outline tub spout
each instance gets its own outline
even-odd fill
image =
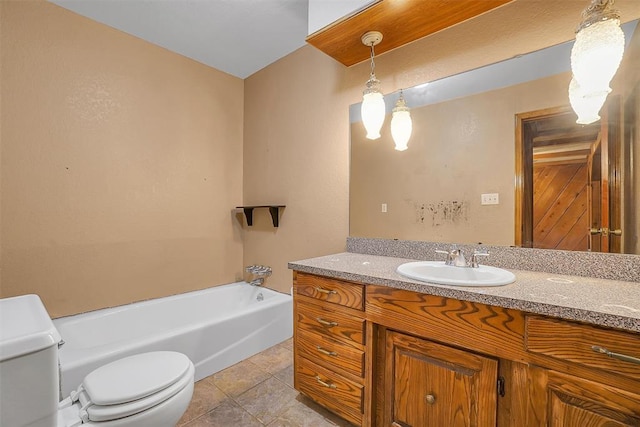
[[[250,274],[251,274],[252,278],[249,282],[250,285],[255,286],[262,286],[264,283],[266,278],[272,274],[272,270],[271,267],[259,265],[252,265],[245,268],[245,271]]]
[[[261,278],[257,278],[249,282],[250,285],[255,286],[262,286],[264,283],[264,278],[260,277]]]

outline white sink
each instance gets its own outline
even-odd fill
[[[477,268],[448,266],[442,261],[420,261],[416,262],[411,262],[400,265],[397,269],[398,273],[406,277],[417,280],[431,283],[455,286],[471,286],[479,287],[500,286],[509,284],[514,282],[515,278],[514,274],[506,270],[490,266],[481,265]]]

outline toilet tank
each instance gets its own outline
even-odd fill
[[[0,299],[0,426],[13,427],[51,427],[57,425],[57,410],[59,398],[58,347],[61,338],[39,297],[35,294]]]

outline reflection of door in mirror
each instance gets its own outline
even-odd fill
[[[623,143],[621,148],[622,154],[622,167],[625,172],[621,181],[624,202],[623,217],[620,228],[624,230],[622,253],[640,253],[640,196],[638,188],[640,188],[640,81],[637,81],[624,103],[623,113],[624,121]],[[640,77],[640,64],[636,66],[639,68],[635,75]]]
[[[516,245],[543,249],[588,250],[603,252],[620,252],[620,232],[616,227],[620,227],[621,197],[618,144],[620,129],[619,99],[614,98],[603,108],[601,121],[589,125],[579,125],[575,123],[575,115],[568,106],[523,113],[516,115],[517,129],[516,140],[518,157],[516,161]]]

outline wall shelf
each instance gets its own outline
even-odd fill
[[[285,208],[287,205],[255,205],[251,206],[237,206],[238,209],[243,209],[247,222],[248,227],[253,225],[253,210],[259,208],[268,208],[272,218],[272,222],[274,227],[279,227],[279,212],[280,208]]]

